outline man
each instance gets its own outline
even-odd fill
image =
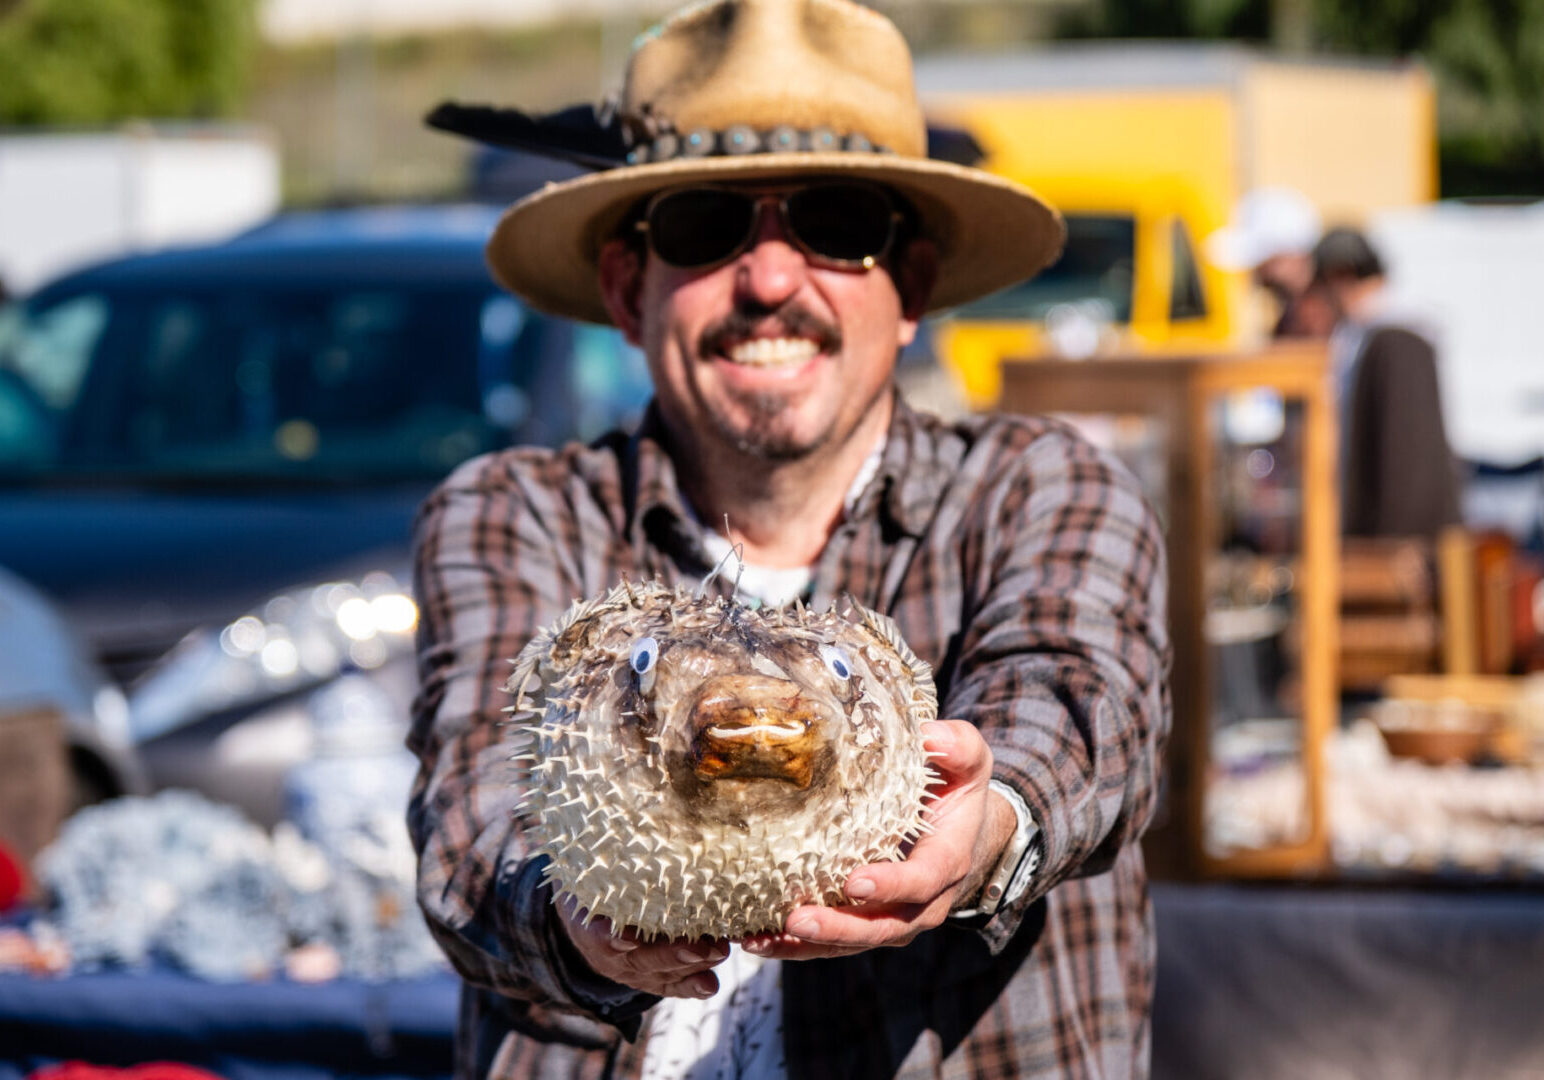
[[[1044,420],[976,418],[950,426],[908,410],[893,391],[894,362],[925,312],[1006,286],[1046,265],[1062,243],[1060,219],[1022,187],[976,170],[929,160],[904,40],[882,16],[846,0],[718,0],[692,6],[640,39],[616,110],[634,137],[634,163],[546,189],[510,208],[488,246],[499,281],[550,312],[613,323],[646,352],[657,395],[640,431],[554,452],[521,448],[468,462],[427,502],[417,527],[422,689],[411,743],[424,762],[409,814],[420,855],[420,900],[431,926],[469,985],[463,1003],[459,1076],[1145,1076],[1154,945],[1138,839],[1152,810],[1167,713],[1161,538],[1131,477],[1063,427]],[[511,656],[576,597],[594,595],[626,575],[696,583],[714,568],[725,518],[744,551],[740,588],[774,604],[795,594],[820,609],[844,593],[895,618],[913,649],[934,666],[943,719],[926,734],[940,779],[928,834],[902,862],[860,868],[845,884],[851,907],[795,909],[783,932],[742,942],[640,943],[630,931],[555,906],[525,832],[498,727]]]
[[[1270,336],[1277,339],[1310,336],[1309,328],[1301,320],[1297,304],[1308,288],[1313,274],[1312,251],[1323,226],[1317,209],[1303,194],[1291,188],[1268,187],[1251,190],[1240,199],[1229,224],[1207,236],[1205,249],[1212,262],[1225,270],[1250,272],[1253,282],[1271,295],[1278,311]]]
[[[1435,349],[1431,341],[1392,308],[1383,261],[1362,232],[1340,226],[1328,231],[1313,250],[1313,278],[1306,305],[1323,313],[1314,317],[1319,335],[1327,336],[1342,419],[1342,530],[1348,536],[1436,537],[1446,527],[1460,522],[1460,474],[1446,437]]]

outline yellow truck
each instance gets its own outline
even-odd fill
[[[990,407],[999,395],[1002,358],[1102,352],[1153,353],[1236,347],[1257,338],[1266,323],[1244,276],[1211,266],[1203,257],[1203,238],[1225,223],[1238,196],[1257,186],[1296,187],[1318,205],[1327,223],[1359,223],[1378,210],[1428,203],[1436,194],[1435,99],[1431,75],[1420,65],[1275,60],[1237,46],[1185,44],[1060,46],[1027,53],[930,57],[918,63],[918,84],[931,117],[970,130],[987,154],[982,166],[1029,185],[1066,215],[1069,241],[1062,260],[1030,283],[956,310],[936,323],[933,349],[958,379],[970,406]]]

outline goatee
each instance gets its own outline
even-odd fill
[[[723,354],[734,344],[758,336],[812,339],[821,354],[834,355],[842,350],[841,328],[811,313],[803,305],[792,299],[778,306],[768,306],[745,300],[720,320],[705,329],[698,341],[699,356]],[[745,412],[746,424],[731,424],[726,416],[711,417],[721,436],[743,454],[771,462],[794,461],[808,455],[820,445],[821,439],[801,440],[779,427],[779,418],[791,408],[791,399],[772,390],[734,395],[736,401]]]

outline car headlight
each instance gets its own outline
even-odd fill
[[[129,695],[130,725],[135,741],[144,742],[208,716],[240,710],[316,686],[350,669],[374,669],[411,652],[419,612],[407,589],[390,573],[373,572],[356,581],[330,582],[282,592],[221,628],[195,629],[153,667]]]

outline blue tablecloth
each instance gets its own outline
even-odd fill
[[[231,1080],[322,1080],[333,1077],[428,1078],[449,1076],[459,981],[450,975],[375,984],[346,981],[311,985],[283,982],[211,984],[172,972],[78,974],[63,979],[0,975],[0,1080],[16,1080],[41,1063],[78,1057],[99,1064],[124,1065],[153,1060],[173,1060],[206,1068]]]
[[[1539,1080],[1544,1077],[1544,892],[1157,885],[1153,890],[1158,936],[1158,974],[1154,1018],[1154,1080]]]
[[[1154,1080],[1411,1080],[1541,1080],[1544,1076],[1544,892],[1430,892],[1398,890],[1156,885],[1153,890],[1158,932],[1158,983],[1154,1014]],[[109,1065],[168,1059],[198,1065],[233,1080],[314,1080],[443,1077],[449,1075],[458,983],[452,975],[384,984],[210,984],[169,972],[80,975],[55,980],[0,975],[0,1080],[17,1080],[39,1063],[73,1056]]]

